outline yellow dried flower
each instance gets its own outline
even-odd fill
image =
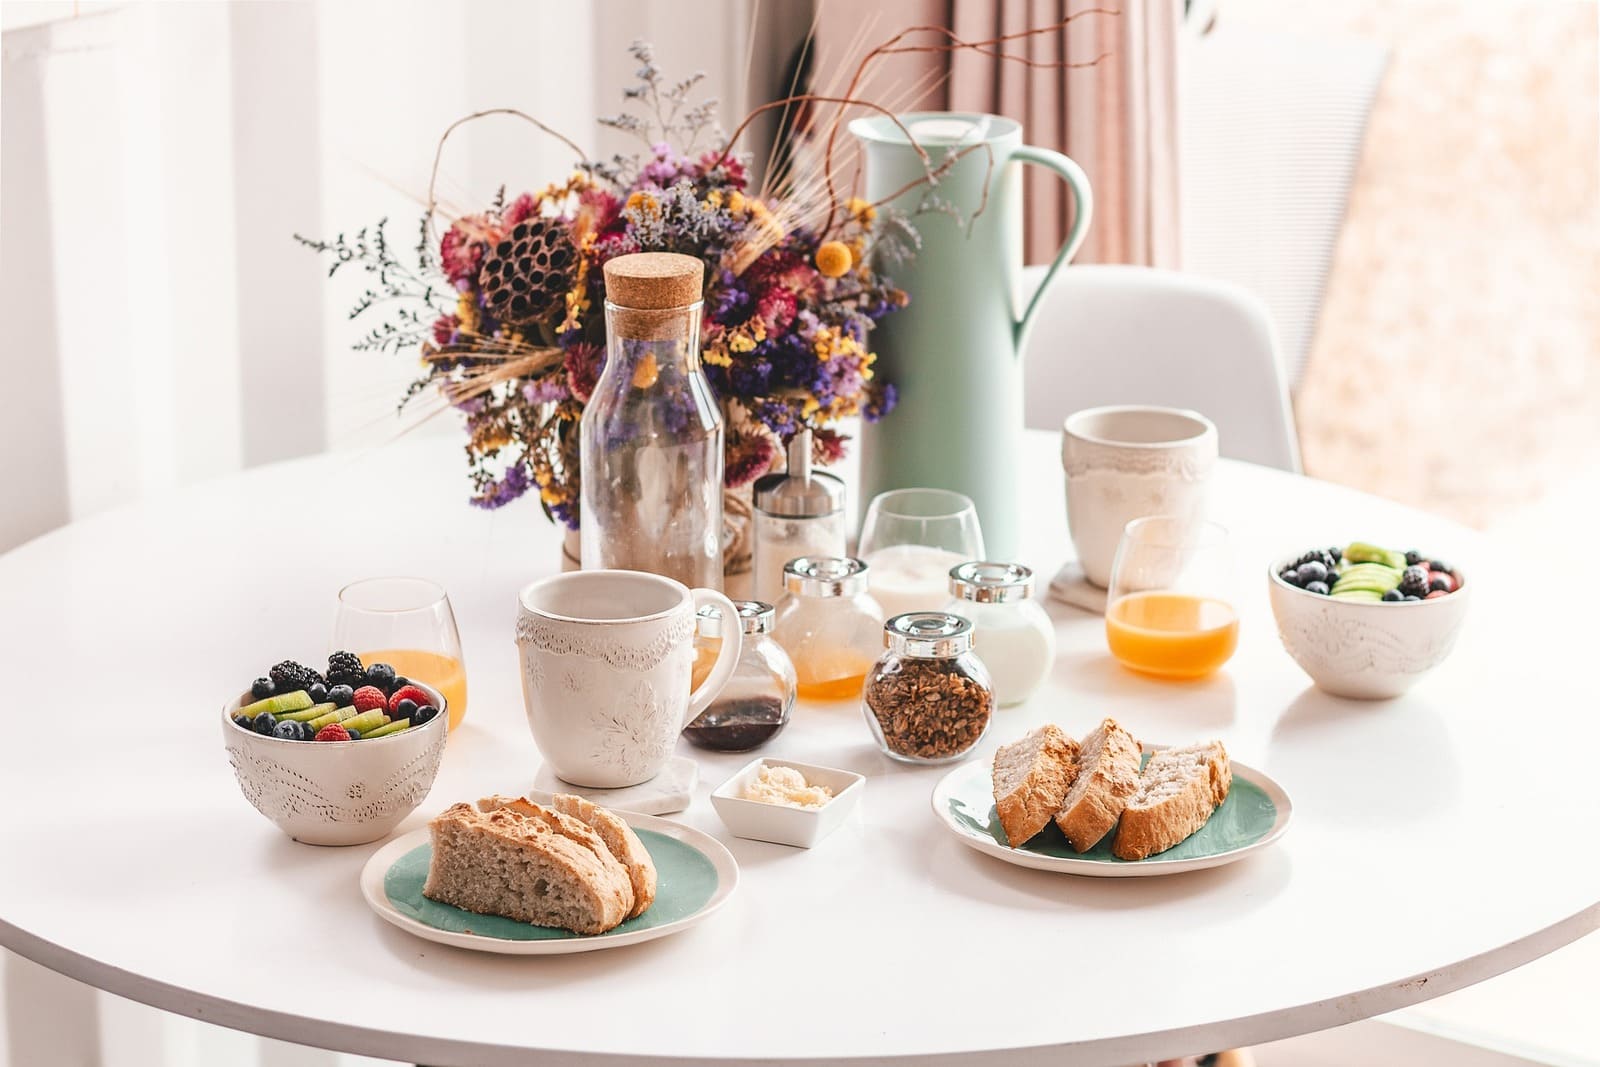
[[[747,206],[745,196],[742,191],[737,190],[733,190],[728,193],[726,200],[726,204],[730,212],[736,214],[740,214],[744,212]]]
[[[632,384],[635,388],[646,389],[654,386],[659,378],[659,369],[655,355],[647,352],[644,357],[636,366],[632,378]]]
[[[852,261],[850,250],[843,242],[832,240],[823,243],[818,249],[815,256],[816,267],[825,277],[836,278],[841,277],[851,269]]]
[[[847,203],[847,212],[861,223],[871,223],[876,217],[876,210],[870,202],[858,197],[851,197]]]

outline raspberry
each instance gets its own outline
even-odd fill
[[[322,727],[314,737],[314,741],[351,741],[351,736],[344,726],[338,723],[331,723]]]
[[[406,685],[395,691],[389,698],[388,711],[392,713],[398,710],[400,700],[409,699],[419,706],[429,703],[430,699],[426,693],[414,685]]]
[[[363,712],[376,709],[387,710],[387,699],[382,690],[375,686],[364,686],[354,691],[351,704],[359,711]]]

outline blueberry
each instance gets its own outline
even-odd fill
[[[438,709],[434,706],[430,704],[424,704],[416,709],[416,710],[410,717],[413,724],[419,726],[425,724],[430,721],[438,715]]]
[[[361,732],[356,729],[346,729],[350,740],[359,740],[361,736]]]
[[[382,663],[375,663],[367,668],[366,675],[369,683],[381,689],[387,690],[393,683],[396,675],[392,666]]]
[[[1328,595],[1330,592],[1330,586],[1324,581],[1313,581],[1307,583],[1304,587],[1306,591],[1320,595]]]
[[[267,735],[272,734],[277,723],[276,717],[271,712],[261,712],[252,721],[252,729],[259,734]]]
[[[252,697],[257,700],[265,699],[274,695],[276,688],[270,677],[259,677],[253,683],[251,689]]]
[[[1288,584],[1299,588],[1302,584],[1297,567],[1292,566],[1287,568],[1279,573],[1279,578]]]
[[[408,698],[404,698],[398,702],[396,718],[408,718],[417,710],[418,706],[416,702]]]
[[[1329,558],[1333,560],[1335,564],[1343,560],[1343,546],[1332,546],[1328,551]]]
[[[1424,558],[1418,551],[1414,550],[1407,550],[1404,554],[1407,566],[1414,566],[1423,562]]]
[[[1415,601],[1419,601],[1423,598],[1415,595],[1405,595],[1404,600],[1408,602]]]
[[[1435,559],[1427,563],[1428,569],[1433,571],[1453,573],[1453,569],[1446,563],[1440,560]]]
[[[234,715],[231,720],[241,728],[248,730],[253,730],[253,723],[251,717],[243,715]]]
[[[321,683],[313,683],[306,690],[308,695],[314,704],[320,704],[326,702],[328,698],[328,690],[327,686]]]
[[[1452,586],[1449,579],[1439,576],[1435,576],[1428,582],[1428,591],[1431,592],[1437,591],[1448,592],[1452,591]]]
[[[275,724],[272,730],[272,736],[280,739],[291,740],[298,740],[300,736],[300,724],[293,720],[284,720]]]
[[[1387,590],[1382,596],[1382,602],[1400,602],[1404,600],[1405,596],[1398,588]]]
[[[1296,571],[1301,585],[1308,585],[1313,582],[1325,582],[1328,575],[1328,568],[1321,560],[1312,560],[1300,565]]]
[[[327,699],[339,707],[346,707],[353,701],[353,688],[345,683],[329,688],[326,695]]]
[[[387,691],[391,694],[409,683],[409,679],[403,676],[396,675],[394,679],[388,684]]]

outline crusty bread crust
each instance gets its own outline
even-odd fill
[[[1056,725],[1049,724],[1033,731],[1017,741],[996,750],[992,775],[996,812],[1010,845],[1017,848],[1045,828],[1061,806],[1076,774],[1077,743]]]
[[[423,892],[426,897],[473,911],[504,916],[537,925],[563,927],[585,934],[603,933],[621,923],[634,905],[629,875],[597,835],[579,820],[517,798],[491,797],[471,804],[456,803],[430,822],[434,853]]]
[[[1114,827],[1138,785],[1141,753],[1139,744],[1130,733],[1109,717],[1086,736],[1079,745],[1078,770],[1055,821],[1075,851],[1082,853],[1093,847]]]
[[[1231,763],[1220,740],[1204,744],[1154,753],[1141,776],[1140,789],[1124,811],[1113,846],[1113,854],[1124,860],[1141,860],[1177,845],[1204,826],[1231,789]]]
[[[628,917],[636,917],[648,909],[655,899],[657,884],[657,872],[650,854],[637,834],[620,816],[579,796],[567,794],[555,794],[552,802],[557,811],[580,820],[592,829],[626,870],[633,890],[634,902]]]

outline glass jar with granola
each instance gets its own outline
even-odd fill
[[[864,714],[878,744],[889,757],[911,763],[944,763],[959,759],[979,743],[989,726],[995,701],[989,675],[973,651],[973,626],[963,617],[941,612],[915,612],[893,616],[884,626],[885,653],[868,674],[864,690]]]

